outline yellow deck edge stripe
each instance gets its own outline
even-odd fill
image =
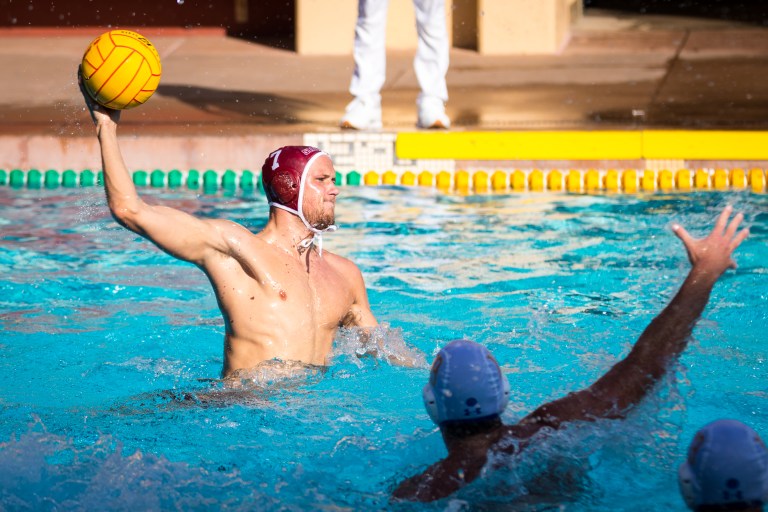
[[[754,131],[639,130],[635,131],[529,131],[471,132],[401,132],[396,136],[396,157],[403,159],[505,160],[610,160],[661,159],[768,160],[768,132]]]
[[[505,131],[503,132],[410,132],[398,133],[396,141],[396,151],[398,158],[407,159],[503,160],[556,159],[634,159],[642,150],[642,138],[640,132],[632,131],[606,131],[598,132],[576,131],[547,131],[543,132]]]
[[[768,159],[768,132],[760,131],[685,131],[663,130],[649,130],[643,132],[643,158],[648,159],[724,160],[763,160]]]

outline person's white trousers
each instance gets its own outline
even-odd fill
[[[358,17],[355,30],[354,55],[355,67],[350,87],[351,95],[366,100],[380,102],[380,92],[386,77],[386,29],[388,0],[358,0]],[[445,0],[413,0],[415,12],[418,40],[416,56],[414,60],[414,68],[421,91],[421,97],[429,97],[447,101],[448,96],[445,76],[449,66],[449,46],[446,23]]]

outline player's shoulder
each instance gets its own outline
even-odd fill
[[[357,265],[350,259],[330,251],[323,249],[323,254],[322,258],[326,260],[329,264],[336,265],[342,265],[357,268]]]
[[[230,254],[240,253],[244,251],[252,253],[258,253],[269,252],[269,245],[256,234],[252,232],[244,226],[236,222],[224,219],[209,219],[205,221],[217,234],[215,238],[222,242],[221,251]]]
[[[341,274],[347,277],[356,280],[362,279],[362,273],[356,264],[351,260],[345,257],[324,250],[322,257],[331,267]]]
[[[236,222],[225,219],[206,219],[205,222],[221,233],[231,236],[247,236],[254,234],[244,226]]]

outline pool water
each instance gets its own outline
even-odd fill
[[[283,378],[266,371],[247,376],[236,389],[217,382],[222,364],[222,321],[205,276],[192,265],[174,260],[112,221],[100,190],[0,190],[0,510],[502,510],[685,510],[677,490],[676,471],[693,431],[719,417],[740,418],[768,437],[766,313],[768,244],[768,196],[742,192],[660,195],[560,195],[450,196],[419,188],[342,188],[337,208],[340,233],[326,237],[326,249],[354,259],[363,271],[388,354],[415,358],[415,368],[390,364],[386,358],[359,358],[355,332],[340,332],[329,367],[306,370],[288,367]],[[744,213],[752,233],[734,255],[740,267],[722,277],[678,367],[627,420],[573,425],[449,498],[433,504],[392,503],[388,498],[393,486],[446,454],[439,433],[423,409],[420,393],[436,350],[452,338],[467,337],[488,345],[512,383],[512,399],[503,419],[513,421],[543,403],[590,384],[626,353],[647,324],[671,298],[689,268],[684,248],[668,227],[677,220],[696,236],[704,235],[722,206],[730,203]],[[259,231],[269,210],[262,195],[229,197],[145,190],[145,197],[207,217],[227,217]]]

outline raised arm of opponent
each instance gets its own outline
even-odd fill
[[[122,156],[117,139],[117,129],[120,117],[120,111],[106,108],[94,102],[81,85],[81,91],[96,127],[98,139],[100,143],[105,190],[110,210],[115,220],[128,229],[151,241],[164,251],[177,258],[201,265],[207,257],[216,252],[228,252],[228,240],[245,229],[231,221],[215,220],[203,220],[176,209],[145,203],[138,194]]]
[[[714,284],[728,268],[736,268],[736,264],[731,257],[732,253],[748,235],[748,229],[737,231],[744,215],[738,214],[729,222],[732,209],[729,205],[720,215],[711,233],[704,239],[693,239],[682,226],[676,224],[671,227],[686,248],[692,267],[678,292],[669,304],[654,318],[641,335],[626,358],[616,364],[603,376],[588,388],[541,406],[521,421],[520,426],[537,428],[541,426],[558,427],[561,423],[569,421],[624,417],[629,408],[640,401],[664,374],[673,360],[677,358],[686,347],[693,328],[707,304]]]
[[[621,418],[651,390],[685,348],[695,323],[703,312],[715,283],[727,268],[736,266],[730,255],[748,235],[748,230],[737,231],[743,217],[740,213],[729,222],[732,209],[728,206],[719,217],[710,235],[700,240],[694,239],[678,224],[672,229],[685,245],[692,267],[676,295],[643,332],[626,358],[616,364],[603,376],[587,388],[541,406],[515,425],[503,425],[499,415],[505,406],[501,386],[488,384],[489,390],[476,389],[472,383],[491,383],[493,379],[484,373],[485,363],[477,363],[477,359],[488,361],[479,344],[465,340],[456,340],[441,350],[432,367],[429,387],[425,387],[424,401],[430,414],[434,414],[448,451],[448,456],[399,484],[393,492],[393,498],[426,501],[432,501],[447,496],[480,476],[487,463],[489,451],[515,453],[527,447],[534,435],[544,427],[555,429],[570,421],[591,421],[602,418]],[[479,420],[464,419],[459,408],[449,409],[448,398],[455,395],[464,398],[468,388],[483,398],[484,407],[496,412]],[[435,389],[436,382],[441,386],[439,394]],[[444,404],[441,412],[437,402]],[[462,358],[450,356],[462,353]]]

